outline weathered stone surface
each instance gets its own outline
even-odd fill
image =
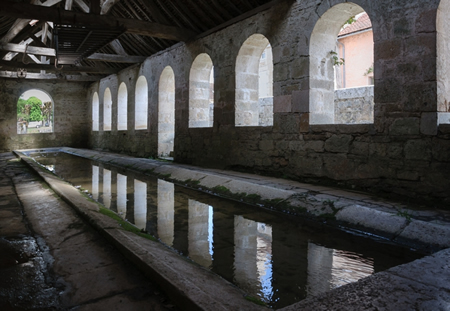
[[[325,150],[328,152],[334,152],[347,153],[349,150],[350,144],[353,139],[353,137],[349,135],[332,135],[325,143]]]
[[[433,224],[422,222],[423,221],[414,220],[403,230],[397,239],[405,239],[416,240],[419,234],[421,240],[424,241],[430,245],[433,245],[441,247],[450,247],[450,228],[447,226],[437,224]]]
[[[376,232],[381,232],[388,235],[392,237],[396,234],[402,229],[406,226],[406,219],[405,219],[394,214],[389,214],[372,209],[363,206],[357,205],[353,205],[344,208],[336,214],[336,220],[341,221],[348,223],[356,224]]]

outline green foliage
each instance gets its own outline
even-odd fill
[[[333,51],[330,51],[330,53],[333,63],[334,66],[339,66],[344,64],[345,62],[346,61],[342,58],[340,58],[336,55],[338,55],[337,52]]]
[[[247,300],[258,305],[263,306],[267,306],[267,304],[260,299],[252,296],[246,295],[245,298]]]
[[[366,76],[372,73],[373,73],[374,69],[374,65],[372,63],[371,67],[368,68],[364,74],[364,76]]]
[[[344,25],[350,25],[356,21],[355,16],[350,17],[347,21],[346,21]]]
[[[136,234],[140,236],[148,239],[156,242],[156,238],[144,232],[136,227],[130,223],[121,218],[121,217],[112,211],[106,208],[102,207],[100,207],[100,213],[101,213],[117,221],[121,227],[125,230]]]
[[[410,211],[404,210],[399,210],[396,215],[397,216],[405,218],[409,223],[412,219],[411,215],[412,216],[409,212]]]
[[[227,188],[223,186],[216,186],[211,189],[211,190],[216,193],[226,195],[231,195],[231,191]]]

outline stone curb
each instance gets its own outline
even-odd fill
[[[59,196],[74,209],[112,243],[147,276],[156,281],[182,310],[264,310],[268,309],[245,300],[245,293],[232,284],[206,269],[180,256],[160,243],[148,240],[133,233],[123,230],[117,222],[107,216],[100,213],[98,204],[90,201],[75,188],[49,172],[47,172],[34,161],[20,152],[14,152],[32,169],[41,176],[44,180],[55,192]]]
[[[233,178],[232,171],[225,174],[203,170],[197,170],[175,164],[153,160],[135,158],[122,155],[118,156],[91,150],[64,147],[60,149],[67,153],[142,172],[149,172],[153,175],[170,175],[170,180],[183,185],[189,180],[199,180],[198,187],[213,188],[217,186],[224,186],[234,195],[244,192],[248,194],[255,194],[260,195],[262,200],[280,199],[285,200],[295,207],[306,209],[309,215],[316,218],[322,214],[334,214],[335,220],[326,220],[330,224],[352,230],[363,230],[406,246],[421,249],[428,252],[450,247],[450,227],[417,220],[408,221],[407,218],[397,215],[395,210],[388,213],[383,205],[378,207],[374,204],[364,205],[364,202],[339,196],[333,193],[345,191],[331,191],[333,195],[327,194],[330,190],[308,192],[301,188],[286,190],[285,180],[278,188],[274,177],[270,183],[262,185],[252,180],[251,176]],[[324,204],[330,201],[330,199],[337,199],[334,210],[328,206],[324,209]],[[356,193],[356,197],[366,198],[368,195]]]

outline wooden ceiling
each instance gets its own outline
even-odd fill
[[[133,64],[143,62],[146,58],[175,44],[201,37],[219,30],[259,12],[267,9],[280,0],[0,0],[0,77],[20,79],[58,79],[76,81],[96,81],[106,76],[117,72]]]

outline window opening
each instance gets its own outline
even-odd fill
[[[93,96],[92,103],[92,130],[95,131],[99,131],[99,97],[97,92],[95,92]]]
[[[51,133],[54,131],[54,122],[53,101],[49,95],[45,92],[37,89],[32,89],[23,93],[19,98],[17,105],[17,134],[24,134]]]
[[[171,158],[173,156],[175,132],[175,78],[174,73],[171,67],[167,66],[162,72],[159,83],[159,95],[158,118],[158,156]]]
[[[138,130],[147,129],[148,125],[148,87],[147,80],[144,76],[140,76],[137,81],[136,85],[135,96],[135,129]]]
[[[260,34],[254,34],[247,39],[243,44],[238,54],[236,65],[236,88],[235,111],[235,122],[236,126],[273,126],[273,59],[271,46],[267,38]]]
[[[124,82],[122,82],[119,88],[118,95],[118,130],[127,130],[127,113],[128,99],[128,95],[127,88]]]
[[[208,54],[204,53],[198,55],[194,61],[191,68],[190,74],[189,103],[189,128],[196,128],[213,127],[214,96],[214,76],[213,72],[214,70],[212,61]]]
[[[111,126],[112,120],[112,97],[111,92],[109,88],[106,88],[104,95],[103,106],[104,119],[103,126],[103,130],[106,131],[111,131],[112,125]]]
[[[373,36],[372,25],[369,17],[360,6],[352,3],[342,3],[330,8],[317,22],[312,33],[310,42],[310,124],[354,124],[373,123],[374,106],[373,71],[374,62],[373,53]]]

